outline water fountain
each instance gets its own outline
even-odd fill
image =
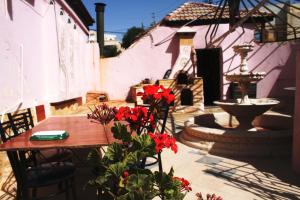
[[[213,154],[235,156],[276,156],[289,155],[291,150],[292,132],[291,128],[293,123],[292,116],[280,114],[280,113],[267,111],[274,106],[280,103],[278,100],[268,98],[252,99],[248,98],[248,92],[250,83],[255,83],[263,79],[267,75],[263,72],[249,72],[247,65],[247,54],[253,50],[251,43],[233,46],[235,52],[241,56],[240,73],[225,74],[226,79],[231,82],[237,82],[241,93],[241,99],[215,101],[214,103],[222,108],[226,112],[218,112],[203,114],[191,118],[185,122],[185,126],[183,131],[179,136],[182,142],[189,146],[207,151]]]
[[[233,82],[237,82],[241,92],[241,99],[226,101],[215,101],[214,103],[230,114],[236,117],[240,125],[236,128],[243,129],[249,129],[254,127],[251,124],[255,117],[261,115],[271,108],[280,103],[277,100],[264,98],[265,99],[249,99],[248,94],[249,87],[251,83],[257,82],[261,80],[265,77],[265,72],[249,72],[246,59],[249,52],[253,51],[253,46],[250,44],[243,44],[241,45],[237,45],[233,47],[235,52],[239,54],[241,58],[240,73],[225,74],[226,80]]]

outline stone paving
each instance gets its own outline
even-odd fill
[[[167,150],[162,153],[164,171],[168,171],[173,166],[176,176],[188,179],[192,185],[193,191],[187,194],[185,199],[190,200],[196,199],[195,195],[198,191],[204,194],[209,193],[215,193],[221,196],[226,200],[280,200],[292,200],[300,199],[300,177],[292,172],[291,167],[291,161],[289,157],[273,158],[228,158],[211,155],[184,145],[178,142],[179,150],[176,155],[171,151]],[[79,162],[80,164],[77,171],[77,175],[78,199],[96,199],[95,192],[93,189],[82,189],[90,174],[88,169],[84,164],[84,162]],[[178,137],[185,121],[190,117],[201,113],[175,113],[169,118],[168,123],[167,130]],[[4,153],[0,153],[0,165],[1,169],[0,174],[0,181],[1,187],[10,173],[9,165]],[[53,112],[55,114],[84,114],[90,111],[87,106],[76,106],[71,109],[67,109]],[[2,191],[0,193],[0,200],[15,199]],[[84,152],[80,151],[77,155],[82,161],[84,161],[88,151]],[[111,102],[110,105],[127,105],[123,102]],[[55,199],[64,199],[64,195],[63,197]],[[7,181],[11,184],[14,181]],[[13,191],[13,187],[8,188]],[[154,170],[157,166],[153,166]]]

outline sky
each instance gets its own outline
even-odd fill
[[[154,16],[156,22],[160,21],[162,18],[188,0],[99,0],[81,0],[85,5],[94,19],[96,19],[95,14],[95,7],[94,3],[99,2],[105,3],[106,5],[105,11],[104,28],[106,32],[126,32],[128,28],[135,26],[140,28],[143,24],[145,28],[149,27],[149,26],[154,19],[153,18]],[[118,34],[118,39],[122,39],[122,35]],[[90,29],[96,29],[94,24]]]
[[[181,5],[188,0],[82,0],[92,17],[96,20],[95,13],[95,3],[101,2],[106,4],[105,12],[104,27],[106,33],[113,34],[117,35],[118,40],[122,40],[123,34],[113,33],[116,32],[121,32],[126,33],[127,29],[134,26],[141,27],[143,23],[145,28],[148,28],[151,23],[155,20],[157,22],[161,20],[165,16],[169,13],[177,8]],[[192,0],[195,1],[207,2],[209,0]],[[96,29],[95,22],[91,29]],[[293,2],[299,2],[299,0],[290,0]],[[215,2],[219,2],[216,0],[212,1]],[[255,2],[255,0],[250,1]],[[288,1],[284,0],[282,1]]]

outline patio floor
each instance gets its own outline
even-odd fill
[[[196,149],[191,148],[178,142],[179,149],[176,155],[172,151],[166,150],[162,153],[164,171],[168,171],[173,166],[176,176],[185,178],[191,182],[193,191],[187,194],[186,199],[191,200],[196,199],[195,195],[198,191],[204,194],[213,193],[222,196],[224,200],[265,200],[270,199],[287,200],[300,199],[300,177],[292,172],[291,167],[291,159],[286,157],[278,158],[250,158],[246,159],[236,158],[227,158],[211,155]],[[77,154],[81,161],[76,160],[79,164],[77,174],[78,199],[96,199],[95,192],[92,188],[82,189],[90,175],[88,167],[84,163],[88,150],[84,151],[80,150]],[[179,135],[184,122],[190,117],[198,113],[182,114],[184,113],[174,113],[168,122],[168,128],[175,136]],[[8,162],[6,161],[3,152],[0,156],[1,177],[0,182],[2,185],[5,178],[9,173]],[[83,114],[88,112],[87,107],[85,106],[63,114]],[[14,199],[0,191],[0,199]],[[122,102],[116,103],[112,105],[125,105]],[[153,165],[153,170],[157,167]],[[65,199],[62,195],[60,199]]]

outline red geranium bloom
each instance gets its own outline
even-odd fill
[[[137,130],[141,127],[143,127],[147,125],[148,124],[152,126],[153,129],[155,126],[154,117],[152,113],[148,113],[148,109],[144,107],[138,106],[133,108],[125,107],[120,107],[119,111],[115,116],[115,120],[119,121],[123,120],[127,121],[132,129]]]
[[[149,96],[153,95],[157,93],[160,87],[157,85],[148,85],[143,87],[144,91],[144,95]]]
[[[123,178],[127,178],[129,175],[128,171],[124,171],[123,176]]]
[[[182,183],[181,184],[182,190],[191,191],[192,191],[192,187],[191,189],[190,185],[189,181],[185,180],[187,179],[177,177],[173,177],[173,179],[178,181]]]
[[[145,100],[151,100],[158,101],[163,100],[169,104],[175,100],[174,96],[171,92],[171,89],[169,88],[167,89],[162,86],[154,85],[148,85],[143,87],[144,91],[142,99]],[[138,95],[141,95],[141,93],[138,93]]]
[[[161,152],[163,148],[171,148],[171,150],[175,153],[177,153],[178,149],[178,148],[175,142],[176,142],[175,138],[165,133],[162,134],[158,133],[152,134],[154,133],[149,133],[149,135],[154,142],[155,142],[156,146],[156,148],[155,148],[157,153]]]
[[[162,86],[160,87],[162,92],[161,93],[162,98],[169,104],[173,102],[175,98],[174,96],[175,95],[170,92],[172,92],[170,88],[166,89]]]

